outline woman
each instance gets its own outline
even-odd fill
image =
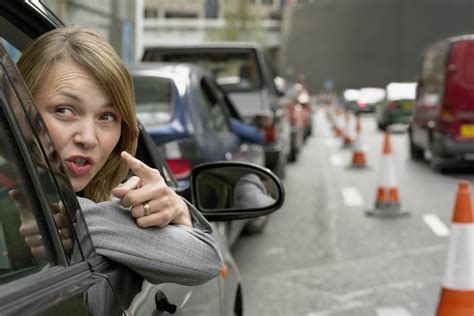
[[[215,241],[210,235],[211,228],[205,219],[189,204],[168,187],[159,172],[133,157],[137,146],[138,130],[135,112],[135,100],[131,78],[121,60],[109,43],[94,31],[74,28],[61,28],[49,32],[36,39],[23,53],[17,65],[30,90],[50,135],[57,154],[62,160],[72,186],[79,197],[84,216],[97,253],[127,266],[152,283],[169,282],[188,284],[200,284],[218,275],[222,267],[222,259]],[[29,246],[38,253],[45,250],[31,234],[39,233],[35,222],[22,223],[22,231]],[[122,208],[110,201],[113,196],[120,201]],[[126,178],[129,169],[136,175],[121,183]],[[124,207],[131,211],[123,211]]]

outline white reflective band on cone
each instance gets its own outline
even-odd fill
[[[446,270],[444,281],[444,287],[446,288],[458,290],[474,290],[474,224],[453,224],[452,227],[448,251]]]
[[[380,186],[387,188],[392,188],[397,186],[396,183],[396,179],[394,167],[392,161],[392,157],[387,155],[383,155],[382,158],[381,171],[379,185]]]

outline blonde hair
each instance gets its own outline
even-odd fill
[[[50,66],[59,61],[66,59],[74,61],[92,74],[110,97],[114,107],[118,110],[122,118],[120,139],[107,161],[83,191],[85,197],[97,202],[108,200],[111,194],[111,190],[121,182],[127,174],[129,168],[120,158],[121,151],[126,151],[135,156],[138,138],[138,126],[135,111],[135,99],[132,79],[121,59],[111,45],[95,31],[88,29],[65,27],[53,30],[44,34],[32,42],[19,59],[17,65],[31,92],[34,97],[43,82],[46,72]]]

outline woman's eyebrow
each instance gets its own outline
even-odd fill
[[[66,96],[67,97],[74,100],[75,101],[79,101],[77,102],[81,101],[81,98],[78,96],[72,93],[65,91],[62,91],[58,92],[58,95]]]

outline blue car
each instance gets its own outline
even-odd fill
[[[166,159],[171,170],[181,186],[188,187],[192,168],[201,163],[220,161],[237,161],[253,163],[265,167],[265,152],[262,146],[265,142],[264,132],[253,126],[244,123],[230,100],[217,84],[212,74],[199,66],[189,64],[143,63],[127,66],[134,82],[138,117]],[[229,244],[234,242],[245,224],[248,231],[252,233],[261,232],[266,222],[266,217],[252,220],[248,223],[241,223],[238,229],[228,229],[235,232],[228,234]]]

